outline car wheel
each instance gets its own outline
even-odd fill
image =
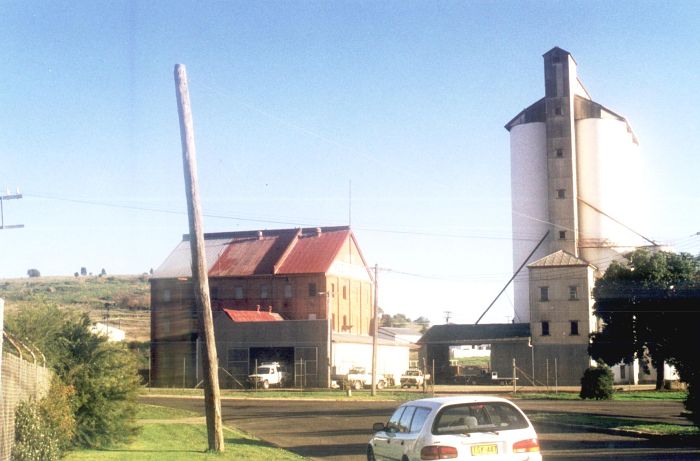
[[[386,385],[385,381],[381,380],[378,383],[377,381],[377,386],[376,384],[377,389],[383,389],[387,386]]]
[[[268,381],[269,380],[264,380],[262,384],[262,387],[265,389],[269,389],[270,385]]]
[[[373,448],[370,446],[368,446],[367,451],[367,461],[376,461],[376,459],[374,455]]]
[[[354,390],[358,390],[362,389],[363,386],[361,382],[359,381],[355,381],[353,384],[353,386]]]

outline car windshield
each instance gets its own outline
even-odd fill
[[[349,374],[361,374],[365,373],[365,372],[364,368],[352,368],[349,372]]]
[[[257,372],[257,374],[271,374],[271,368],[269,367],[258,367]]]
[[[514,406],[506,402],[480,402],[448,406],[442,409],[436,418],[432,430],[433,434],[453,434],[477,432],[487,432],[528,428],[528,422]]]
[[[419,371],[415,370],[410,370],[406,372],[407,377],[408,376],[417,376],[419,375]]]

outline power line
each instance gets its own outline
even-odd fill
[[[17,194],[11,194],[8,192],[4,195],[0,195],[0,230],[4,229],[23,228],[24,226],[23,224],[5,225],[4,218],[4,207],[3,202],[7,200],[20,199],[22,198],[22,194],[20,194],[18,189]]]

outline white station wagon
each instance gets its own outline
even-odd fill
[[[536,432],[525,414],[509,400],[488,396],[461,396],[455,397],[431,398],[406,402],[396,410],[387,423],[375,423],[373,429],[375,433],[369,442],[367,449],[367,461],[383,460],[400,461],[439,460],[445,459],[494,461],[498,460],[519,461],[541,461],[542,457]]]

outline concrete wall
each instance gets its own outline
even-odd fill
[[[586,368],[591,365],[591,361],[588,355],[587,349],[587,345],[579,344],[540,344],[534,346],[535,366],[535,377],[538,383],[544,385],[554,386],[555,384],[569,386],[576,386],[581,384],[581,378]]]
[[[257,350],[266,350],[273,355],[276,348],[279,352],[279,356],[288,357],[285,364],[290,372],[296,375],[305,374],[303,381],[295,376],[294,384],[316,387],[330,387],[330,361],[328,343],[328,322],[324,320],[260,322],[234,323],[222,313],[217,313],[214,320],[217,343],[217,350],[220,366],[236,376],[236,368],[241,362],[241,354],[248,353],[248,372],[254,367],[253,353]],[[228,373],[220,373],[221,381],[234,386]],[[299,366],[303,361],[303,368],[295,368],[295,363]]]

